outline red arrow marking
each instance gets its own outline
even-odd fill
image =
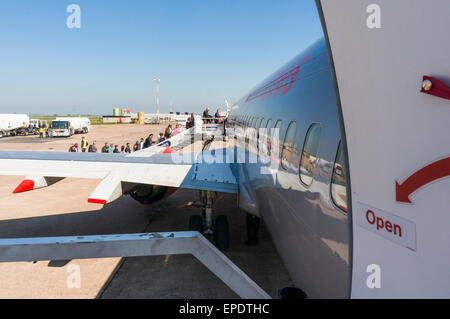
[[[450,176],[450,157],[431,164],[418,171],[412,175],[400,185],[396,180],[396,201],[406,203],[411,203],[409,196],[414,192],[429,183],[434,181],[445,177]]]

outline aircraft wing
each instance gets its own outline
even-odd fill
[[[238,184],[231,164],[227,164],[224,158],[224,152],[209,151],[193,153],[157,154],[148,154],[148,156],[134,156],[122,154],[39,152],[15,151],[0,151],[0,175],[26,176],[25,180],[16,188],[15,193],[48,186],[66,177],[98,179],[102,180],[94,192],[90,195],[89,201],[95,203],[106,204],[120,197],[131,186],[138,184],[155,185],[232,193],[238,193]]]

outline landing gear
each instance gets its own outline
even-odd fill
[[[259,241],[259,235],[260,218],[256,216],[247,213],[246,216],[247,241],[246,239],[245,243],[246,245],[253,246],[257,245]]]
[[[194,215],[190,217],[189,224],[189,229],[192,231],[197,231],[201,233],[206,236],[208,235],[212,235],[216,246],[219,250],[223,251],[229,249],[229,229],[227,217],[222,215],[217,217],[214,224],[213,219],[213,208],[216,196],[215,192],[207,191],[200,191],[200,200],[197,205],[202,208],[203,212],[202,216],[198,215]]]

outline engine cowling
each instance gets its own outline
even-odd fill
[[[133,199],[144,205],[150,205],[163,199],[166,198],[175,192],[178,189],[174,187],[161,186],[157,185],[146,185],[140,184],[133,187],[128,193]]]
[[[165,198],[166,198],[175,192],[178,188],[164,186],[154,185],[138,184],[129,189],[128,193],[131,197],[140,203],[146,205],[150,205]],[[167,154],[176,153],[176,151],[169,147],[165,147],[157,153],[162,154]]]

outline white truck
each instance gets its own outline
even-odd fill
[[[13,135],[17,135],[21,129],[28,129],[30,123],[29,116],[25,114],[0,114],[0,138],[6,136]]]
[[[89,118],[67,117],[69,118],[57,118],[52,121],[51,128],[49,131],[50,137],[69,137],[75,134],[87,134],[90,130],[90,122]]]

